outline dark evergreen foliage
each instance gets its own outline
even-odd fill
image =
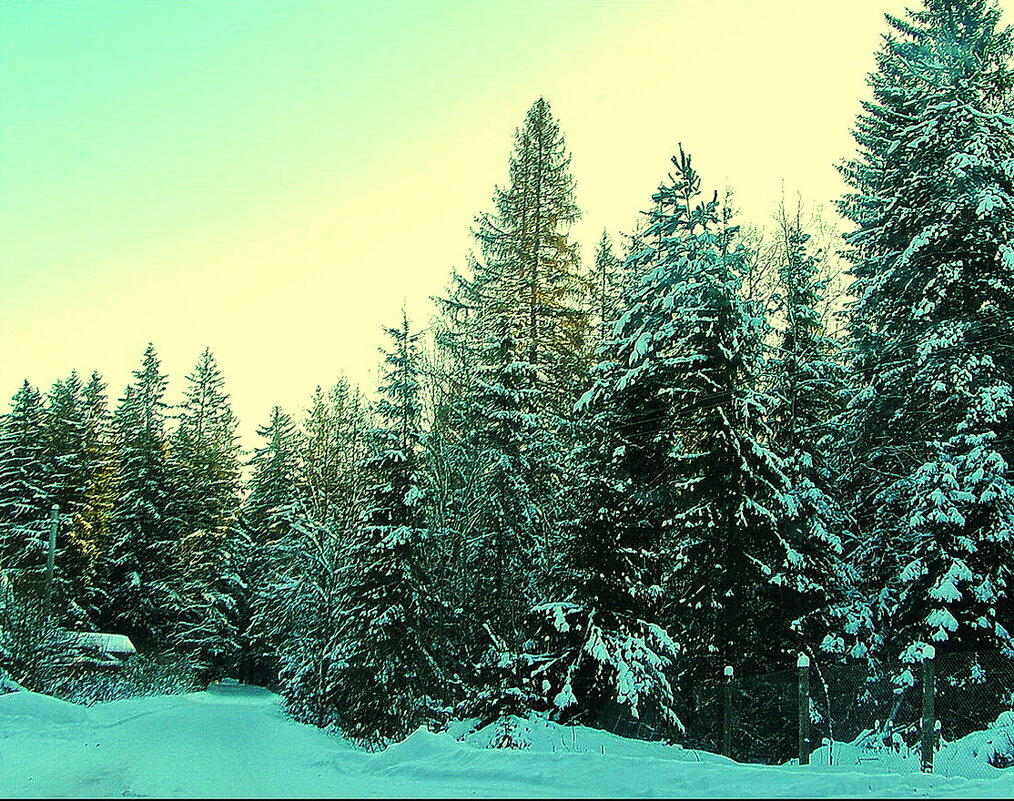
[[[139,370],[134,373],[135,381],[127,389],[114,415],[116,441],[119,457],[114,479],[116,498],[110,517],[108,543],[98,564],[100,623],[106,630],[127,634],[141,646],[166,647],[183,608],[182,583],[177,550],[182,531],[176,477],[168,458],[165,394],[168,380],[160,371],[160,363],[153,346],[149,343]]]
[[[362,526],[356,534],[345,567],[345,586],[340,621],[327,656],[328,682],[324,696],[335,705],[337,725],[350,737],[376,745],[403,737],[418,727],[438,719],[444,682],[437,635],[444,612],[428,592],[420,553],[430,535],[425,522],[425,497],[421,487],[421,410],[416,338],[405,316],[400,327],[386,330],[392,342],[384,357],[384,373],[377,406],[377,425],[370,433],[370,455],[364,466],[368,480]]]
[[[0,569],[16,572],[16,580],[39,585],[46,563],[45,553],[53,498],[51,492],[53,467],[46,441],[46,412],[43,396],[26,381],[12,399],[11,411],[0,420]]]
[[[179,561],[182,602],[182,612],[173,635],[178,648],[190,654],[198,671],[207,678],[232,672],[239,657],[238,627],[239,605],[243,590],[237,562],[240,477],[239,448],[236,441],[236,422],[224,391],[224,381],[211,350],[205,349],[189,377],[186,394],[177,414],[178,423],[171,439],[171,460],[176,482],[175,499],[179,512],[180,538],[175,556]]]
[[[96,512],[89,505],[95,495],[95,482],[101,480],[101,465],[94,462],[105,454],[96,452],[91,442],[94,425],[82,382],[75,371],[65,380],[56,382],[49,393],[46,417],[46,443],[52,467],[50,488],[53,502],[58,505],[60,517],[55,564],[55,604],[65,610],[76,624],[84,626],[88,621],[86,596],[90,587],[94,585],[94,566],[100,547],[95,527],[90,523]]]
[[[268,424],[257,430],[266,443],[256,450],[250,462],[252,470],[247,495],[242,505],[235,559],[243,590],[238,599],[237,616],[241,647],[240,676],[250,682],[275,686],[277,682],[278,652],[287,638],[287,618],[294,613],[282,588],[293,586],[289,574],[291,560],[285,547],[290,533],[300,516],[300,446],[299,434],[290,416],[277,406],[272,409]]]

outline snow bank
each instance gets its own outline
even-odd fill
[[[934,772],[940,776],[968,778],[999,778],[1004,776],[1014,779],[1014,712],[1003,712],[986,730],[972,733],[954,742],[944,742],[934,757]],[[875,738],[868,737],[851,744],[835,743],[816,749],[811,758],[812,763],[827,766],[830,760],[839,767],[859,766],[863,769],[884,773],[912,773],[919,770],[920,758],[918,747],[909,750],[903,747],[900,751],[879,747]]]
[[[534,753],[566,753],[593,754],[639,758],[651,757],[669,760],[683,760],[693,762],[733,763],[729,758],[705,752],[687,750],[662,743],[625,738],[605,731],[577,726],[563,726],[537,716],[527,719],[510,716],[476,731],[473,720],[470,728],[459,727],[448,730],[451,735],[473,747],[486,749],[499,747],[506,737],[514,744],[509,747]]]
[[[8,726],[15,727],[26,725],[37,726],[63,726],[83,724],[90,719],[88,708],[42,694],[26,691],[17,691],[0,695],[0,731],[6,730]]]
[[[835,765],[785,766],[740,765],[721,756],[633,740],[590,729],[562,727],[543,719],[509,718],[476,731],[475,721],[464,721],[437,735],[420,729],[404,741],[374,755],[355,748],[337,736],[288,720],[277,696],[262,690],[238,686],[181,696],[138,698],[82,708],[29,692],[0,696],[0,797],[29,796],[357,797],[396,796],[560,797],[581,796],[764,797],[869,796],[1014,797],[1014,769],[998,770],[987,765],[990,749],[1004,742],[1012,721],[1003,717],[989,730],[945,746],[939,757],[940,772],[932,777],[920,774],[914,761],[890,755],[871,761],[861,748],[834,744]],[[493,749],[508,734],[514,748]]]
[[[1014,712],[1008,711],[1001,714],[997,720],[984,731],[974,732],[952,743],[945,743],[936,757],[934,768],[938,774],[950,776],[981,777],[993,777],[1014,772]],[[998,767],[1004,764],[1012,766],[1005,768]]]
[[[852,743],[826,742],[811,753],[811,764],[823,767],[832,767],[844,769],[857,769],[867,772],[901,774],[920,772],[920,758],[918,750],[911,751],[903,747],[898,751],[883,746],[872,736],[863,737]]]

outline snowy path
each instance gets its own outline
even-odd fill
[[[515,751],[483,750],[478,742],[459,743],[450,735],[420,733],[378,755],[359,752],[338,738],[286,719],[274,694],[252,688],[235,687],[182,696],[137,699],[84,708],[39,695],[18,693],[0,696],[0,796],[204,796],[660,796],[899,796],[1014,797],[1014,770],[979,779],[951,778],[867,766],[812,766],[804,768],[737,765],[723,758],[649,743],[632,742],[587,729],[569,731],[543,726],[529,731],[530,749]]]

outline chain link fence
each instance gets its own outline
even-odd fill
[[[819,761],[837,763],[882,759],[888,756],[911,760],[929,772],[939,751],[975,732],[983,732],[982,743],[966,749],[952,749],[952,768],[961,769],[953,760],[973,758],[1000,769],[1014,764],[1014,659],[997,652],[966,652],[935,655],[921,663],[878,666],[866,663],[813,663],[761,674],[735,671],[735,666],[712,664],[679,682],[679,701],[686,729],[682,742],[684,747],[725,754],[741,762],[780,764],[793,760],[807,762],[812,752],[820,748]]]

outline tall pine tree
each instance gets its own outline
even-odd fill
[[[207,348],[200,357],[192,373],[187,376],[187,387],[184,399],[177,412],[177,426],[171,439],[173,461],[179,472],[180,496],[177,501],[180,508],[181,523],[188,538],[199,532],[206,538],[220,537],[234,525],[238,511],[240,480],[239,450],[236,434],[237,424],[224,389],[224,380],[213,354]]]
[[[252,471],[240,518],[241,546],[238,552],[238,568],[244,590],[240,596],[237,614],[242,656],[239,672],[247,682],[277,686],[279,653],[287,643],[293,627],[290,617],[300,611],[292,607],[290,594],[296,583],[292,570],[292,558],[286,545],[291,531],[302,515],[300,483],[300,436],[290,415],[275,405],[271,410],[269,422],[256,432],[266,443],[255,450],[250,462]]]
[[[82,440],[83,466],[85,482],[81,508],[75,521],[80,539],[90,549],[94,549],[90,573],[84,597],[84,613],[89,621],[94,623],[99,617],[99,603],[96,596],[98,581],[95,570],[108,544],[109,522],[114,501],[114,482],[117,464],[112,417],[109,409],[106,384],[98,372],[94,371],[82,390],[81,401],[84,413],[84,428]]]
[[[788,656],[806,645],[798,622],[825,602],[830,585],[837,581],[834,559],[841,542],[826,520],[827,504],[812,497],[813,487],[799,485],[782,455],[773,449],[769,419],[774,400],[763,388],[763,343],[769,332],[761,308],[741,295],[747,253],[736,242],[737,230],[716,199],[700,201],[700,179],[682,150],[670,183],[660,186],[649,232],[658,244],[645,256],[648,272],[639,289],[631,319],[620,331],[628,334],[630,372],[620,381],[638,378],[659,362],[669,371],[661,393],[668,410],[662,428],[672,445],[663,482],[672,501],[671,516],[662,522],[664,545],[675,558],[665,578],[672,601],[664,618],[680,628],[679,637],[692,668],[694,657],[718,656],[724,663],[769,668],[784,664]]]
[[[623,298],[627,282],[627,272],[624,268],[624,261],[616,255],[612,240],[604,229],[596,249],[593,269],[590,280],[591,318],[597,328],[594,338],[596,344],[600,344],[607,339],[623,308]]]
[[[519,345],[519,356],[534,367],[528,380],[546,390],[546,397],[559,411],[568,408],[584,366],[580,361],[588,321],[584,301],[588,290],[580,273],[576,247],[569,239],[569,226],[580,217],[574,198],[569,156],[559,125],[546,101],[540,97],[529,110],[522,126],[516,131],[514,151],[509,162],[509,185],[494,192],[494,211],[479,216],[474,233],[481,250],[475,285],[483,291],[482,303],[492,304],[495,316],[510,319]]]
[[[997,646],[1010,654],[1013,619],[1010,596],[1014,567],[1014,494],[1010,430],[1014,350],[1009,333],[1014,314],[1014,120],[1005,113],[1011,76],[1012,37],[992,0],[927,0],[904,18],[893,18],[869,80],[874,94],[855,126],[858,155],[843,170],[854,191],[841,202],[841,209],[857,228],[850,236],[854,299],[849,327],[856,388],[849,419],[853,507],[864,540],[853,558],[864,570],[871,602],[865,615],[866,643],[883,655],[911,654],[929,640],[948,647]]]
[[[115,477],[116,499],[110,518],[109,540],[99,564],[102,624],[108,630],[129,634],[139,646],[165,647],[183,606],[182,586],[177,549],[182,528],[178,513],[175,476],[168,459],[165,394],[167,386],[154,346],[149,343],[142,362],[116,411],[114,420],[119,458]]]
[[[508,696],[517,696],[518,660],[525,637],[520,628],[533,600],[531,579],[543,572],[514,569],[549,551],[546,538],[554,532],[560,499],[560,458],[567,446],[569,412],[586,368],[587,289],[568,230],[578,216],[564,140],[547,102],[541,99],[532,106],[516,134],[507,187],[495,190],[493,211],[479,217],[473,232],[480,248],[466,275],[456,275],[439,324],[447,386],[428,441],[437,457],[427,483],[439,489],[438,521],[446,564],[463,579],[444,582],[463,612],[459,619],[462,641],[471,654],[464,661],[480,665],[473,691],[492,714]]]
[[[93,570],[100,546],[88,521],[88,498],[94,476],[89,451],[89,410],[84,394],[84,386],[75,371],[67,379],[56,382],[49,393],[46,421],[46,439],[52,466],[51,489],[53,500],[60,508],[61,524],[58,531],[55,579],[59,606],[67,609],[78,624],[87,623],[86,596],[94,581]]]
[[[224,381],[213,354],[206,348],[189,377],[186,394],[177,414],[178,423],[172,437],[172,465],[175,475],[175,503],[179,513],[181,532],[176,554],[179,563],[184,599],[181,618],[175,626],[174,641],[209,675],[220,675],[232,668],[238,657],[238,597],[242,592],[236,566],[240,478],[239,449],[236,437],[236,421],[224,390]]]
[[[45,549],[48,536],[51,504],[52,468],[45,436],[46,411],[43,396],[26,380],[13,398],[11,411],[0,420],[0,568],[18,581],[30,582],[41,591],[41,577],[46,565]]]
[[[371,455],[365,465],[369,482],[362,528],[347,562],[346,596],[339,629],[329,656],[330,672],[327,690],[338,713],[338,723],[348,736],[376,744],[400,738],[439,715],[438,701],[445,692],[442,666],[445,658],[438,650],[437,630],[444,613],[429,591],[420,556],[428,538],[421,478],[421,409],[416,335],[412,333],[406,316],[398,328],[386,330],[392,343],[385,355],[384,373],[377,410],[378,425],[371,434]]]

